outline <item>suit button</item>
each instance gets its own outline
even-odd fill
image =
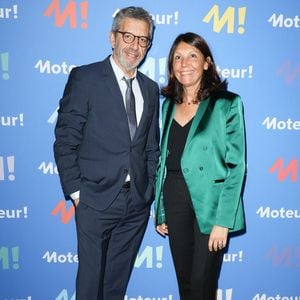
[[[199,168],[200,171],[203,171],[203,167],[201,165]]]
[[[124,169],[123,172],[124,174],[128,174],[128,170],[126,169]]]
[[[188,173],[189,171],[189,169],[188,168],[184,168],[183,171],[184,173]]]

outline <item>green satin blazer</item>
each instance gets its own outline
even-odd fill
[[[242,101],[238,95],[227,91],[222,91],[215,96],[202,100],[192,122],[181,160],[181,169],[189,190],[195,213],[201,232],[209,235],[214,225],[226,227],[231,231],[237,231],[244,228],[244,215],[241,194],[245,172],[245,139],[243,109]],[[165,166],[168,153],[167,149],[169,132],[176,106],[167,98],[162,105],[162,128],[161,155],[157,171],[155,205],[155,216],[156,224],[167,223],[164,206],[163,186],[167,171]]]

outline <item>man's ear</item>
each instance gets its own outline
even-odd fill
[[[109,35],[111,47],[113,50],[115,47],[115,33],[114,32],[110,32],[110,37]]]

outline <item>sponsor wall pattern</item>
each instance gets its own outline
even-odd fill
[[[142,6],[152,14],[156,25],[153,46],[140,70],[162,85],[166,83],[166,60],[171,43],[178,34],[187,31],[194,31],[204,36],[212,48],[220,75],[229,80],[229,89],[240,94],[244,102],[247,137],[247,156],[248,170],[244,196],[247,229],[245,234],[233,237],[224,258],[217,300],[300,300],[299,280],[300,276],[299,197],[300,71],[300,2],[292,0],[281,1],[219,0],[114,1],[78,0],[9,1],[1,0],[0,5],[0,216],[0,300],[75,300],[74,284],[78,260],[76,252],[76,239],[72,204],[64,201],[52,152],[57,106],[69,73],[74,66],[101,60],[110,54],[109,35],[112,18],[119,8],[130,5]],[[125,300],[179,300],[176,282],[167,241],[155,233],[152,214],[142,246],[137,257]]]

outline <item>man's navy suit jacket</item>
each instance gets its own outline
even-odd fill
[[[103,61],[75,68],[71,72],[62,97],[60,104],[55,132],[56,139],[54,145],[54,152],[62,187],[67,200],[72,192],[80,191],[80,201],[98,210],[105,210],[118,195],[128,173],[131,179],[131,191],[133,202],[137,209],[141,209],[152,203],[157,160],[159,155],[159,128],[158,124],[159,108],[159,92],[157,84],[140,72],[137,72],[137,77],[143,97],[144,103],[142,116],[134,138],[131,142],[124,101],[109,59],[108,57]]]

